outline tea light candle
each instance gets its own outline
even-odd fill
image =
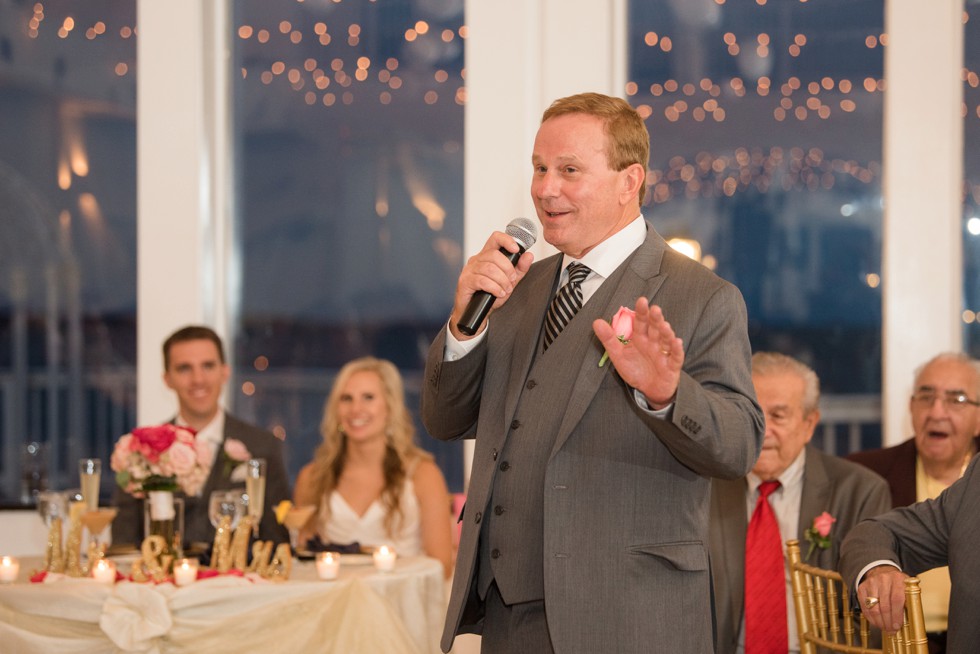
[[[185,586],[194,583],[197,578],[199,567],[199,563],[197,559],[182,558],[178,560],[173,569],[174,581],[177,586]]]
[[[11,583],[16,581],[19,573],[20,564],[17,558],[10,556],[3,556],[0,560],[0,583]]]
[[[116,580],[116,566],[114,562],[106,559],[99,559],[93,566],[91,572],[92,578],[101,583],[108,584],[113,584]]]
[[[340,555],[333,552],[319,552],[316,557],[316,567],[319,578],[323,580],[333,580],[337,578],[340,566]]]
[[[379,549],[374,552],[373,557],[375,569],[381,572],[389,572],[394,569],[397,556],[395,550],[383,544]]]

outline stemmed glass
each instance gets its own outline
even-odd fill
[[[241,491],[217,490],[211,493],[209,497],[208,513],[209,519],[214,528],[218,529],[226,515],[230,520],[229,530],[234,530],[240,520],[245,514],[245,504]]]
[[[87,529],[97,548],[104,553],[107,540],[102,539],[102,535],[112,522],[118,513],[118,509],[114,507],[102,507],[95,510],[89,510],[82,514],[81,519],[83,526]]]
[[[59,491],[47,490],[37,492],[36,498],[38,511],[46,527],[50,528],[53,518],[61,518],[63,526],[68,518],[68,501],[65,493]]]
[[[264,512],[267,463],[265,459],[249,459],[246,464],[246,492],[248,496],[248,515],[253,519],[253,536],[257,538],[259,534],[259,526]]]
[[[289,510],[285,515],[283,523],[287,528],[290,536],[290,542],[293,552],[298,553],[299,551],[298,535],[300,530],[309,520],[312,516],[316,508],[314,505],[304,505],[302,506],[291,506]]]

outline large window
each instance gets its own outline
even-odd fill
[[[0,2],[0,502],[31,502],[31,490],[44,485],[61,489],[78,485],[77,461],[80,456],[101,456],[107,466],[111,443],[133,424],[135,345],[136,142],[135,121],[135,2],[131,0],[49,0],[42,2]],[[108,494],[112,475],[103,474],[103,492]]]
[[[826,395],[878,394],[881,389],[881,189],[883,73],[883,0],[734,2],[722,0],[634,0],[630,3],[628,99],[646,115],[651,137],[652,190],[646,212],[663,236],[694,241],[704,264],[739,286],[747,302],[753,350],[778,350],[804,360],[816,370]],[[878,444],[881,430],[875,425],[828,448],[837,451]]]
[[[236,120],[240,137],[240,240],[243,258],[242,309],[234,361],[237,379],[231,393],[235,409],[285,438],[289,470],[294,476],[320,442],[319,427],[323,404],[337,370],[353,357],[372,355],[393,360],[405,377],[410,408],[416,409],[427,344],[447,318],[462,259],[464,49],[463,2],[430,0],[315,2],[240,0],[236,1]],[[419,444],[435,453],[452,490],[462,490],[462,446],[446,445],[427,437],[419,425]]]
[[[976,358],[980,358],[980,10],[975,3],[966,3],[964,15],[964,67],[963,71],[964,89],[964,200],[963,227],[964,293],[962,318],[964,323],[964,349]]]

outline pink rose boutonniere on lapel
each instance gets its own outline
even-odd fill
[[[230,438],[225,440],[222,451],[224,462],[224,473],[231,481],[244,482],[246,478],[246,468],[245,463],[253,457],[243,442],[237,439]]]
[[[630,342],[633,332],[633,324],[635,311],[623,306],[621,306],[610,322],[616,336],[624,345]],[[603,367],[609,356],[607,350],[599,361],[599,367]]]
[[[830,534],[833,524],[837,520],[826,511],[815,517],[811,526],[804,533],[805,538],[810,544],[805,560],[809,560],[816,548],[827,549],[831,546],[831,541]]]

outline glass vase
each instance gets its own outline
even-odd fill
[[[172,491],[148,491],[144,500],[144,533],[146,537],[156,535],[163,538],[164,546],[161,556],[169,555],[173,557],[171,562],[183,557],[182,541],[184,528],[184,498],[177,498]]]

